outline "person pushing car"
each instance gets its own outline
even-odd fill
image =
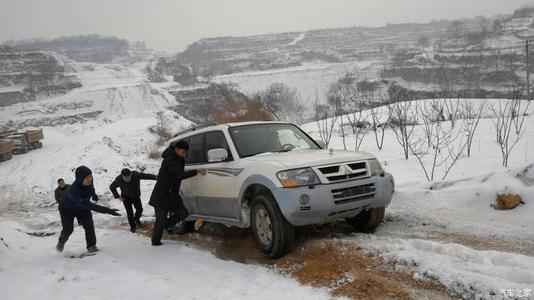
[[[112,209],[92,203],[90,199],[95,193],[93,182],[92,172],[87,166],[80,166],[75,171],[75,180],[64,192],[59,202],[59,211],[61,219],[62,230],[59,237],[59,240],[56,246],[57,251],[62,252],[65,244],[73,231],[74,221],[75,217],[83,227],[85,231],[86,246],[89,253],[98,251],[96,244],[96,238],[91,211],[108,214],[115,216],[120,216],[117,209]]]
[[[130,170],[126,168],[121,171],[121,174],[110,184],[110,189],[115,198],[116,199],[120,199],[123,203],[127,213],[127,216],[131,232],[135,233],[137,227],[142,227],[142,223],[140,220],[143,210],[141,199],[140,180],[155,180],[157,179],[156,175],[143,173]],[[121,192],[119,195],[117,188],[120,188]],[[133,208],[135,208],[135,215],[133,209]]]
[[[161,240],[164,229],[173,226],[187,217],[188,213],[179,194],[181,181],[199,174],[206,175],[207,170],[202,168],[188,171],[184,170],[185,164],[185,160],[189,146],[187,142],[183,141],[178,141],[170,145],[162,154],[163,161],[158,174],[156,184],[150,197],[149,205],[154,207],[156,218],[152,235],[152,245],[157,246],[162,245]]]

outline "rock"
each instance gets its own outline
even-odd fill
[[[513,209],[519,205],[520,204],[524,204],[524,203],[519,195],[515,194],[498,194],[495,202],[491,204],[491,207],[498,210],[508,210]]]

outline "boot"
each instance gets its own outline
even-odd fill
[[[56,246],[56,250],[61,253],[64,249],[64,247],[65,243],[59,242],[58,242]]]
[[[99,249],[95,246],[91,246],[87,248],[88,253],[95,253],[99,251]]]

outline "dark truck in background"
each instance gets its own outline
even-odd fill
[[[41,148],[43,145],[42,140],[44,139],[43,130],[41,129],[33,129],[22,132],[12,131],[7,131],[0,133],[0,139],[12,142],[11,152],[14,154],[22,154],[26,153],[31,150]],[[9,146],[5,145],[5,150],[2,150],[2,160],[6,160],[12,157],[7,155]],[[4,151],[5,151],[7,159],[4,159]]]

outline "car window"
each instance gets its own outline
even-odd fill
[[[210,132],[206,133],[205,144],[205,158],[207,162],[207,152],[210,150],[218,148],[223,148],[227,150],[228,151],[229,159],[231,159],[231,154],[229,149],[228,144],[223,132],[221,131],[213,131],[215,132]]]
[[[189,149],[186,161],[186,164],[194,164],[203,163],[204,161],[203,149],[204,139],[204,134],[200,134],[192,136],[191,135],[189,142]]]
[[[309,148],[309,146],[304,137],[302,133],[294,130],[288,129],[282,129],[277,131],[279,141],[281,145],[291,145],[296,149]]]

